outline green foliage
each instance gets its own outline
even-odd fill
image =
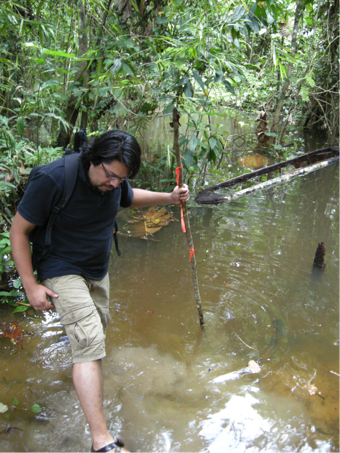
[[[2,232],[4,233],[0,233],[0,260],[1,258],[0,267],[0,272],[4,272],[5,271],[10,267],[14,265],[14,263],[11,259],[10,257],[11,249],[9,236],[9,232]]]
[[[137,179],[132,182],[138,187],[149,190],[154,190],[168,192],[172,191],[175,186],[174,172],[173,165],[175,158],[174,154],[171,152],[170,147],[156,143],[155,148],[150,151],[151,157],[147,160],[143,160],[141,164],[141,168]]]
[[[22,122],[19,117],[17,123],[17,127],[12,127],[7,117],[0,116],[0,202],[7,216],[11,217],[14,210],[23,193],[24,187],[31,169],[36,165],[49,163],[62,155],[62,150],[59,148],[37,146],[26,138],[21,136],[22,126]]]
[[[0,231],[0,280],[7,282],[7,286],[4,290],[0,291],[1,302],[9,304],[15,307],[14,313],[19,312],[26,311],[28,307],[27,300],[25,305],[18,306],[17,302],[23,303],[24,293],[21,289],[21,281],[16,276],[14,263],[11,256],[11,248],[8,229],[17,205],[23,193],[31,168],[37,165],[48,163],[62,156],[62,150],[58,148],[36,146],[23,137],[22,131],[23,123],[18,119],[16,128],[11,128],[8,118],[0,115],[0,200],[1,204],[0,219],[1,230]]]
[[[1,280],[7,280],[9,283],[9,289],[4,291],[0,291],[1,302],[16,306],[14,312],[25,311],[29,307],[25,306],[18,307],[16,301],[22,300],[25,292],[21,291],[22,285],[20,278],[11,278],[14,274],[14,263],[11,257],[11,248],[9,236],[9,232],[0,233],[0,274]]]
[[[223,133],[219,131],[220,126],[218,123],[216,127],[214,127],[210,124],[211,118],[214,114],[214,112],[205,112],[199,116],[198,121],[197,118],[192,111],[185,109],[185,111],[188,116],[188,125],[186,133],[181,135],[180,140],[180,145],[186,169],[188,170],[192,167],[195,171],[199,171],[199,164],[211,163],[215,164],[220,157],[224,147]]]
[[[80,49],[82,36],[78,28],[79,12],[75,5],[62,1],[57,8],[48,1],[30,4],[30,14],[22,7],[4,3],[0,5],[3,20],[0,25],[5,49],[2,65],[1,85],[11,97],[11,103],[3,96],[4,106],[16,122],[19,136],[23,137],[28,124],[37,147],[39,143],[39,127],[46,124],[51,132],[50,143],[54,142],[59,131],[68,129],[66,108],[71,95],[76,103],[73,107],[87,114],[89,124],[105,130],[112,122],[112,115],[121,125],[128,117],[139,129],[156,108],[170,114],[173,107],[190,102],[196,110],[205,109],[217,102],[234,103],[245,108],[258,108],[276,101],[278,94],[275,78],[277,74],[281,81],[285,80],[287,64],[292,61],[298,70],[300,80],[307,63],[305,57],[309,42],[301,34],[299,51],[293,58],[289,38],[294,20],[295,3],[287,0],[259,2],[216,2],[164,1],[151,3],[141,10],[132,2],[125,2],[120,8],[107,11],[104,2],[91,0],[87,3],[86,18],[88,29],[88,47],[85,52]],[[306,1],[305,26],[318,32],[319,6]],[[309,101],[313,80],[312,71],[308,70],[297,93],[305,103]],[[322,48],[314,50],[323,55]],[[283,39],[282,30],[288,32]],[[80,67],[84,73],[78,77]]]

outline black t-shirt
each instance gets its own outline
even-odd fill
[[[120,206],[129,207],[133,200],[133,190],[127,181],[122,182],[117,189],[102,193],[91,185],[87,179],[80,163],[79,172],[75,188],[71,198],[66,207],[57,215],[53,225],[51,246],[47,255],[39,262],[44,250],[45,236],[45,226],[52,209],[58,201],[62,191],[64,176],[64,159],[60,159],[39,169],[30,182],[24,195],[18,207],[18,211],[23,218],[29,222],[39,226],[34,237],[33,248],[34,262],[38,272],[38,279],[42,280],[63,275],[78,274],[96,280],[103,278],[107,273],[113,235],[114,222]]]

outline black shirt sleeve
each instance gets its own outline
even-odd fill
[[[128,181],[123,181],[121,184],[121,195],[120,206],[124,208],[130,207],[133,201],[134,196],[133,191]]]

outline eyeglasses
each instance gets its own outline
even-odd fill
[[[129,176],[125,177],[119,177],[114,174],[109,174],[106,169],[103,163],[101,163],[102,166],[106,176],[109,180],[116,181],[121,181],[119,182],[127,181],[129,178]]]

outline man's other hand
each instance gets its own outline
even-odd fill
[[[54,298],[58,297],[58,295],[49,289],[41,285],[37,284],[33,286],[33,287],[26,291],[27,297],[30,303],[34,309],[42,311],[54,309],[55,307],[48,301],[47,296]]]

